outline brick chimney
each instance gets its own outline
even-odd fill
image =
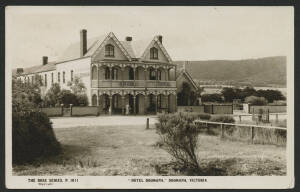
[[[159,35],[157,36],[160,43],[162,44],[162,40],[163,36],[161,35]]]
[[[87,50],[87,31],[86,29],[82,29],[81,31],[80,29],[80,57],[82,57],[86,54]]]
[[[132,41],[132,37],[128,36],[125,38],[126,41],[131,42]]]
[[[48,57],[47,56],[43,56],[42,58],[43,62],[43,66],[44,65],[48,64]]]
[[[17,74],[20,74],[24,72],[24,69],[22,68],[17,68]]]

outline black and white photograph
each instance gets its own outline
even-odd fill
[[[14,189],[29,188],[33,189],[74,188],[88,189],[129,188],[139,189],[172,188],[192,189],[211,188],[294,188],[294,8],[287,6],[237,6],[233,7],[211,6],[121,6],[7,6],[5,12],[6,125],[6,187]]]

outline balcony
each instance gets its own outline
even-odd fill
[[[92,88],[147,88],[176,88],[176,81],[169,81],[151,80],[92,80]]]

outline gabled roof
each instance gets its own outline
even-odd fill
[[[157,43],[160,48],[167,58],[169,62],[172,62],[171,58],[162,44],[158,39],[158,36],[156,36],[152,39],[148,39],[127,41],[119,41],[113,32],[111,32],[107,35],[103,35],[93,38],[87,39],[87,52],[83,57],[92,57],[97,54],[109,39],[113,39],[125,55],[129,60],[142,58],[146,54],[146,50],[150,49],[150,46]],[[60,56],[56,62],[49,63],[46,65],[40,65],[22,69],[25,71],[22,74],[22,75],[53,70],[55,70],[55,64],[62,63],[66,61],[74,60],[76,59],[80,59],[80,41],[74,43],[67,47],[67,48]],[[12,71],[15,73],[15,70]]]
[[[130,54],[129,53],[127,49],[125,49],[124,45],[120,42],[114,34],[113,32],[110,32],[101,43],[92,54],[91,56],[93,57],[93,56],[97,55],[97,54],[106,44],[106,43],[109,39],[113,39],[114,41],[121,50],[126,57],[130,60],[132,59]],[[127,44],[126,46],[128,46]],[[84,56],[86,56],[85,54]]]
[[[153,44],[157,43],[160,48],[166,57],[169,62],[172,62],[172,59],[171,58],[164,47],[160,41],[159,42],[158,36],[155,36],[154,38],[147,47],[144,51],[141,57],[141,58],[145,58],[146,55],[148,50],[150,50],[150,49],[153,45]]]
[[[198,86],[197,85],[189,73],[183,68],[184,69],[179,69],[179,74],[176,78],[177,80],[180,76],[184,75],[191,83],[196,90],[198,89]]]

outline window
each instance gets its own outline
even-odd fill
[[[94,66],[92,68],[92,80],[96,80],[97,78],[97,68],[98,67]]]
[[[117,80],[118,78],[117,74],[119,74],[117,72],[119,71],[115,68],[113,68],[112,73],[112,78],[113,80]]]
[[[45,86],[47,86],[47,74],[45,74]]]
[[[71,70],[71,81],[73,81],[73,70]]]
[[[60,83],[60,72],[58,72],[58,83]]]
[[[156,73],[155,69],[151,68],[150,69],[150,78],[148,79],[152,80],[156,80]]]
[[[154,47],[153,46],[150,50],[150,59],[158,59],[158,49]]]
[[[42,87],[43,85],[43,76],[41,75],[39,75],[39,80]]]
[[[162,71],[158,70],[157,73],[158,71],[158,75],[157,80],[161,80],[162,75]]]
[[[54,82],[53,73],[51,73],[51,82],[53,85]]]
[[[63,70],[63,83],[65,83],[65,72]]]
[[[108,57],[114,57],[114,46],[110,44],[109,44],[105,46],[105,56]]]
[[[106,67],[105,70],[105,77],[106,81],[108,79],[110,79],[110,71],[108,67]]]

